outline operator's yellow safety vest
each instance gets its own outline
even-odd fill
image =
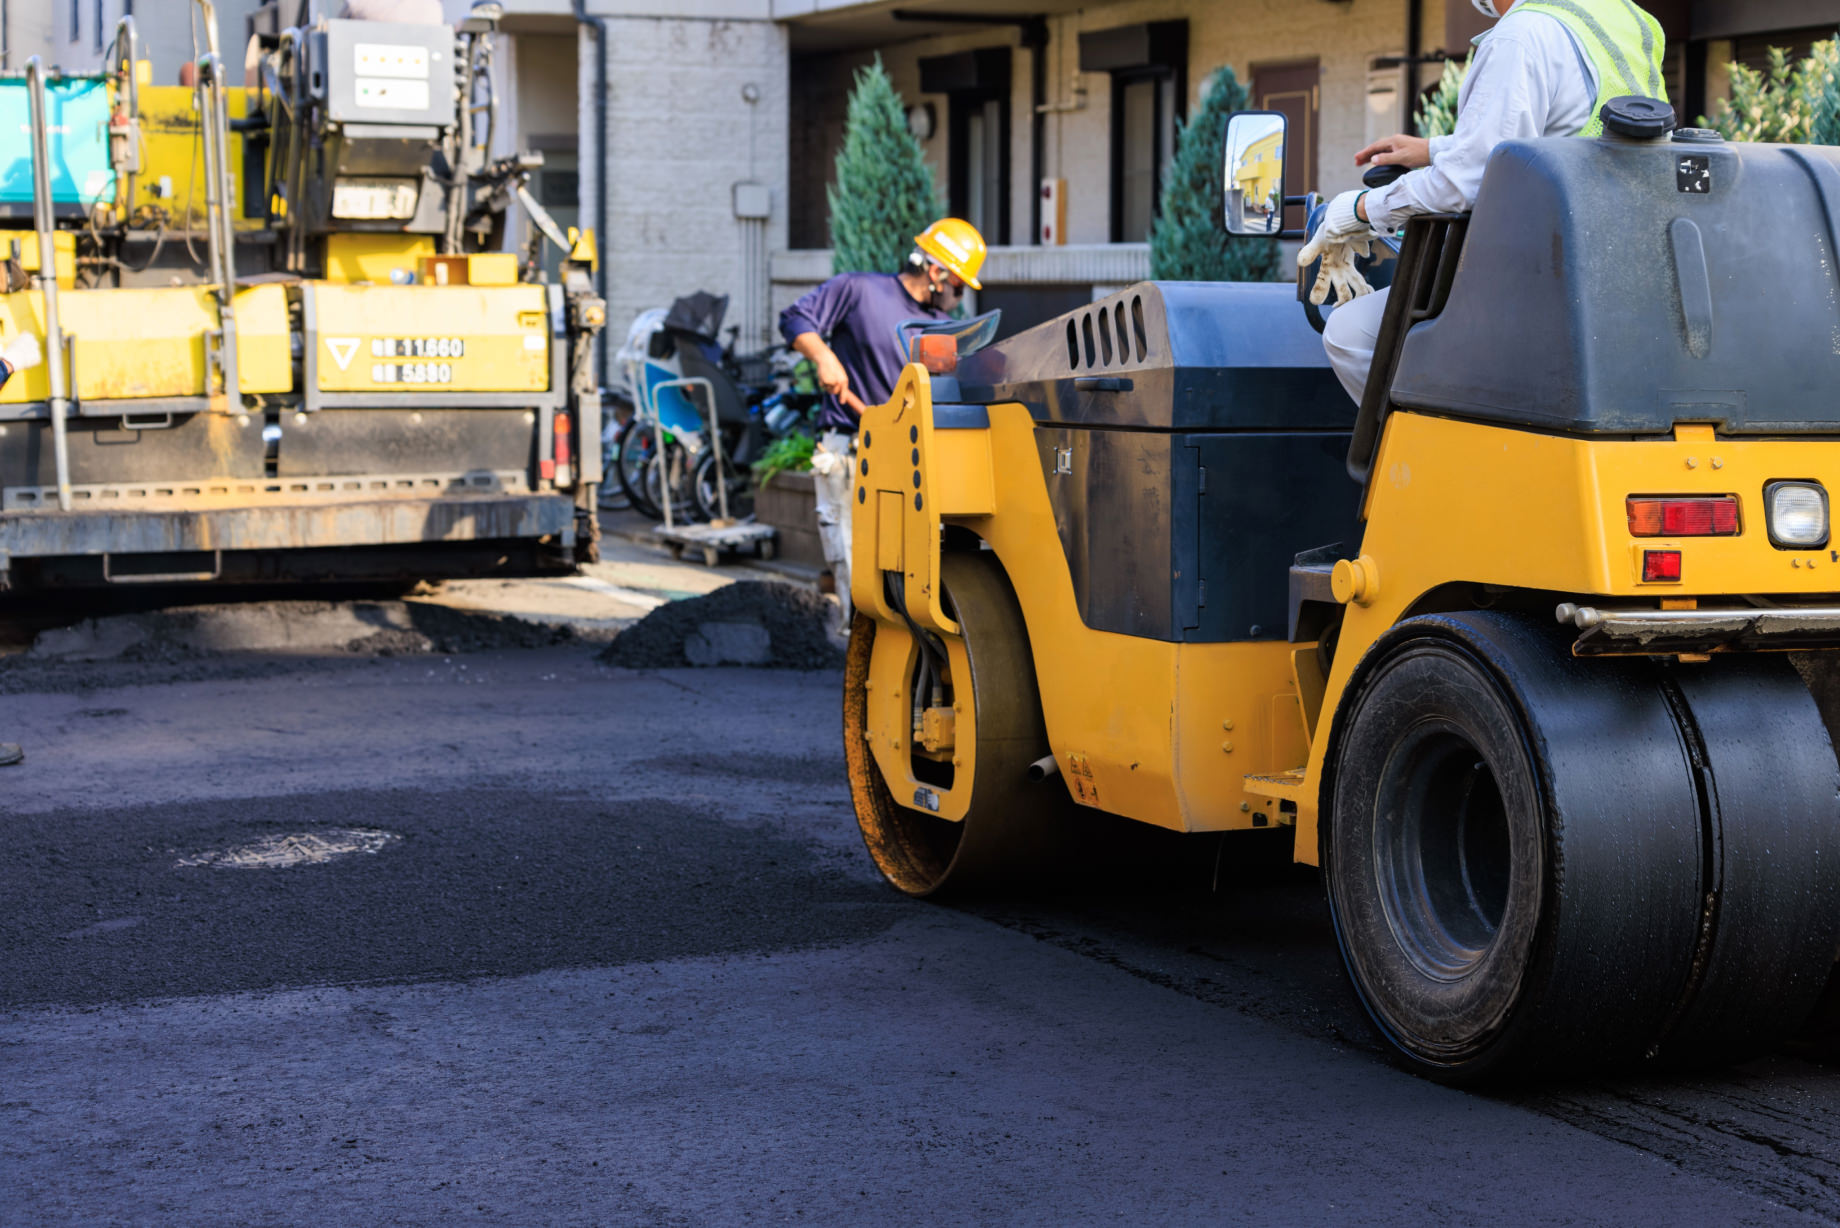
[[[1604,104],[1614,98],[1633,94],[1668,102],[1662,66],[1666,38],[1658,21],[1631,0],[1523,0],[1511,10],[1517,14],[1525,11],[1546,13],[1562,22],[1576,36],[1597,73],[1598,91],[1590,120],[1577,136],[1599,137],[1604,129],[1601,113]]]

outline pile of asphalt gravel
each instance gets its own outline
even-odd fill
[[[731,665],[807,670],[841,668],[844,653],[828,632],[833,610],[824,597],[811,589],[774,581],[734,583],[699,597],[669,602],[622,632],[598,657],[604,663],[624,668],[645,669]]]
[[[104,616],[39,632],[28,656],[37,661],[113,661],[169,664],[225,654],[246,653],[352,654],[362,656],[445,654],[557,646],[575,640],[572,627],[542,624],[494,613],[456,609],[422,602],[380,601],[336,602],[303,600],[226,603]]]

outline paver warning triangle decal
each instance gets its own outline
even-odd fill
[[[341,372],[347,369],[358,348],[360,338],[337,338],[327,337],[324,342]]]

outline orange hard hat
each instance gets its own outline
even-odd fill
[[[916,246],[930,258],[957,276],[974,290],[982,290],[977,276],[987,256],[987,244],[977,229],[968,222],[958,218],[948,217],[934,222],[915,238]]]

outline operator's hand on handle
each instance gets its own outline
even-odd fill
[[[1322,224],[1298,256],[1299,268],[1306,268],[1320,260],[1321,266],[1310,296],[1312,302],[1320,306],[1334,290],[1337,305],[1372,292],[1372,288],[1355,267],[1354,260],[1371,255],[1372,227],[1360,216],[1358,207],[1364,192],[1351,190],[1335,198],[1329,205]]]
[[[1430,144],[1427,139],[1406,134],[1397,134],[1373,143],[1359,151],[1355,156],[1356,166],[1381,165],[1399,165],[1413,170],[1431,165]]]

